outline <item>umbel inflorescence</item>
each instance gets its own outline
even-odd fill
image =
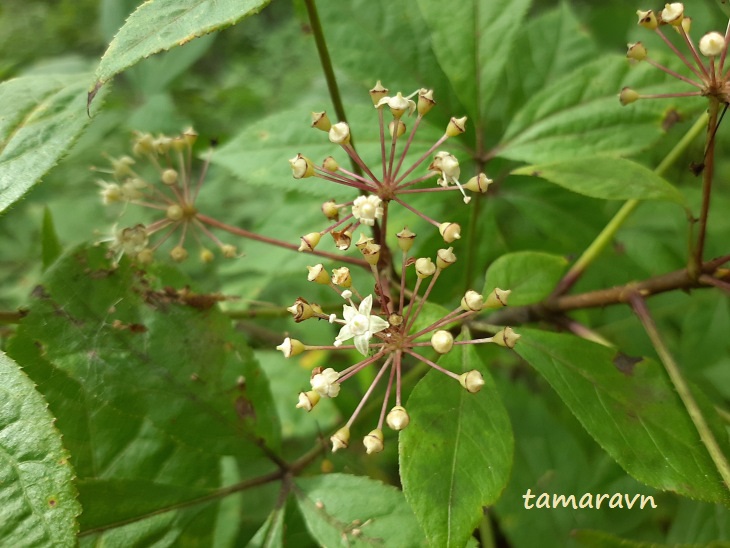
[[[633,62],[646,62],[696,89],[688,92],[657,94],[641,94],[633,89],[626,87],[620,92],[620,100],[623,106],[641,99],[677,97],[703,96],[716,98],[720,103],[730,103],[730,70],[725,69],[728,45],[730,37],[730,22],[724,34],[714,31],[704,34],[697,45],[690,35],[692,23],[691,18],[685,15],[683,3],[669,3],[663,10],[656,12],[650,10],[637,12],[639,25],[657,34],[688,69],[690,74],[684,75],[664,66],[652,59],[644,45],[640,42],[628,45],[627,57]],[[674,29],[681,38],[686,54],[673,44],[662,30],[667,28]]]
[[[310,412],[321,399],[338,397],[342,383],[369,366],[377,368],[373,381],[348,420],[331,438],[333,451],[347,447],[350,440],[350,428],[379,384],[385,379],[384,395],[377,425],[362,439],[367,453],[381,452],[384,447],[383,424],[398,432],[407,427],[411,419],[403,404],[402,374],[407,361],[424,363],[454,380],[470,393],[478,393],[484,384],[483,376],[477,369],[457,374],[439,365],[435,360],[462,344],[492,343],[512,349],[520,336],[507,326],[490,337],[468,340],[455,340],[452,330],[483,311],[506,306],[510,291],[494,287],[486,296],[471,290],[465,293],[458,307],[436,319],[423,312],[426,302],[442,272],[457,261],[453,247],[439,249],[435,257],[419,257],[412,253],[416,235],[406,227],[396,234],[399,251],[387,250],[387,257],[400,256],[400,272],[381,262],[385,241],[389,202],[395,201],[436,226],[447,244],[460,238],[460,229],[457,223],[435,221],[408,204],[405,199],[408,193],[453,190],[461,193],[463,203],[471,201],[465,190],[485,192],[492,181],[481,173],[462,185],[458,160],[446,151],[438,150],[446,140],[465,132],[465,118],[452,118],[442,136],[410,166],[403,168],[404,159],[422,119],[435,104],[432,91],[421,89],[406,98],[399,92],[392,97],[379,81],[370,93],[378,118],[381,146],[381,159],[377,167],[367,165],[351,144],[349,125],[342,122],[332,124],[325,112],[313,113],[313,127],[328,132],[330,141],[343,148],[362,174],[343,168],[330,156],[318,167],[301,153],[289,161],[295,178],[315,177],[354,188],[361,193],[345,205],[327,201],[321,209],[334,223],[325,230],[303,236],[300,251],[312,251],[324,234],[331,233],[337,247],[343,251],[349,248],[356,229],[363,225],[370,227],[380,222],[379,242],[361,231],[355,244],[368,268],[367,281],[344,266],[328,272],[323,264],[309,265],[308,282],[330,287],[344,302],[341,315],[325,313],[320,306],[301,297],[288,309],[296,322],[318,319],[337,326],[339,330],[331,343],[313,345],[288,337],[277,347],[288,359],[309,350],[357,351],[363,359],[339,372],[330,367],[314,369],[310,379],[311,389],[300,393],[297,406]],[[415,113],[416,118],[409,136],[403,118]],[[431,157],[424,174],[411,175]],[[434,179],[437,185],[424,188],[412,187]],[[387,110],[391,114],[386,137],[385,118]],[[399,153],[398,144],[406,140]],[[408,279],[415,279],[410,289]]]

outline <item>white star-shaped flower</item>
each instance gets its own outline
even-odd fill
[[[375,195],[370,195],[368,196],[359,196],[353,201],[352,212],[353,216],[361,223],[369,226],[373,226],[376,219],[381,219],[383,215],[382,199]]]
[[[323,371],[313,376],[310,381],[313,391],[324,397],[334,398],[339,394],[340,388],[340,384],[337,382],[339,378],[339,373],[332,368],[328,368]]]
[[[381,317],[374,315],[370,315],[372,304],[372,295],[368,295],[360,304],[357,309],[353,306],[343,305],[343,315],[345,323],[336,338],[335,344],[339,346],[343,342],[348,340],[354,337],[354,343],[357,350],[363,355],[367,355],[369,350],[369,341],[373,335],[389,327],[389,323]]]

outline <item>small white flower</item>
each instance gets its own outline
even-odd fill
[[[704,56],[711,57],[717,56],[721,54],[725,47],[725,39],[719,32],[711,32],[701,37],[699,44],[699,49]]]
[[[393,97],[388,97],[388,96],[381,98],[375,106],[377,108],[386,105],[390,108],[393,115],[397,118],[399,118],[408,110],[410,116],[416,108],[416,104],[414,101],[403,96],[401,92],[399,92]]]
[[[339,393],[340,389],[340,385],[337,381],[339,378],[339,373],[332,368],[328,368],[323,371],[313,376],[310,381],[313,391],[317,392],[320,396],[332,398],[336,397]]]
[[[440,151],[435,154],[434,159],[429,168],[429,169],[440,173],[440,177],[436,183],[443,187],[447,187],[450,183],[456,185],[462,193],[465,203],[469,203],[471,197],[467,197],[459,181],[460,171],[459,162],[455,156],[445,151]]]
[[[363,224],[370,226],[374,225],[376,219],[381,219],[383,215],[382,201],[377,195],[370,195],[368,196],[359,196],[353,201],[352,212],[353,216]]]
[[[381,317],[374,315],[370,315],[372,304],[372,295],[369,295],[360,303],[359,308],[347,305],[343,305],[343,315],[345,323],[336,338],[335,345],[339,342],[341,343],[354,337],[354,343],[357,350],[363,355],[367,355],[369,350],[369,341],[373,335],[389,327],[389,323]]]

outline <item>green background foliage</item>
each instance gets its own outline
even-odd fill
[[[702,545],[730,540],[727,488],[637,318],[625,305],[575,310],[566,320],[587,326],[613,348],[553,330],[544,318],[512,316],[522,337],[513,352],[491,345],[457,346],[438,363],[456,372],[479,369],[487,385],[472,395],[423,366],[408,366],[404,395],[412,423],[400,436],[386,430],[384,452],[367,457],[359,440],[378,419],[379,406],[365,405],[347,452],[327,453],[324,442],[348,417],[375,375],[366,371],[309,414],[294,409],[298,392],[308,386],[311,368],[349,366],[355,356],[315,351],[285,361],[273,348],[286,335],[328,342],[335,334],[330,325],[294,324],[282,309],[302,294],[333,310],[342,303],[307,283],[303,273],[311,257],[252,241],[237,241],[242,256],[227,262],[139,268],[124,258],[115,269],[101,240],[120,212],[102,209],[97,191],[109,158],[128,154],[132,131],[177,132],[192,124],[203,144],[218,142],[198,208],[226,223],[290,242],[322,226],[319,206],[324,199],[351,200],[352,193],[314,179],[294,180],[286,160],[301,152],[316,161],[332,153],[344,165],[346,157],[308,124],[310,111],[334,112],[303,3],[223,1],[6,1],[0,7],[0,273],[0,399],[0,545],[65,545],[346,546],[551,546]],[[317,5],[357,149],[371,163],[379,154],[377,117],[366,91],[379,79],[393,91],[433,87],[438,104],[419,129],[411,159],[441,135],[450,116],[468,115],[467,132],[446,147],[459,158],[463,175],[486,171],[495,183],[466,208],[450,193],[419,196],[411,202],[438,220],[447,217],[464,228],[454,250],[460,260],[439,279],[423,318],[437,318],[455,307],[466,289],[509,287],[514,308],[541,302],[625,201],[642,200],[572,291],[603,289],[680,269],[687,264],[688,211],[698,215],[701,181],[687,167],[703,160],[703,141],[696,138],[660,177],[653,171],[707,106],[701,99],[672,99],[619,106],[616,93],[625,85],[650,93],[684,90],[668,76],[647,66],[630,66],[623,56],[624,43],[641,39],[663,64],[681,70],[659,40],[635,27],[635,8],[635,2],[463,1],[447,8],[438,0],[399,2],[352,0]],[[647,302],[722,450],[728,455],[728,403],[730,399],[730,302],[719,290],[670,291]],[[535,494],[638,493],[654,496],[658,509],[524,509],[527,488]],[[706,257],[727,254],[729,189],[720,183],[713,197]],[[394,204],[388,229],[407,225],[417,233],[420,256],[432,256],[444,243],[430,226]],[[689,3],[695,29],[723,30],[727,20],[716,1]],[[727,130],[718,130],[717,182],[730,177]],[[469,328],[485,337],[506,311],[481,316]],[[87,91],[95,92],[87,115]]]

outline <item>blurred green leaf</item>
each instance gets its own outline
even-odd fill
[[[0,84],[0,213],[24,194],[49,171],[68,150],[91,119],[87,115],[84,97],[89,77],[86,73],[69,75],[46,75],[19,77]]]
[[[658,489],[669,490],[697,499],[714,502],[729,502],[728,493],[686,410],[658,364],[650,360],[632,358],[612,349],[572,336],[520,328],[521,338],[515,347],[517,353],[543,375],[591,435],[626,471],[640,481]],[[717,418],[710,415],[709,420],[722,447],[727,447],[727,434]]]
[[[423,534],[401,492],[393,487],[365,477],[341,474],[330,474],[316,477],[296,479],[296,492],[300,510],[313,537],[323,546],[366,546],[379,545],[387,540],[388,546],[417,547],[426,545]]]
[[[74,473],[62,444],[60,432],[54,427],[54,418],[42,396],[35,389],[33,383],[15,362],[0,351],[0,450],[3,454],[0,462],[0,543],[4,546],[74,545],[77,528],[76,518],[81,511],[81,506],[76,499],[76,490],[73,484]]]
[[[563,257],[541,252],[523,251],[506,254],[500,257],[491,264],[487,271],[483,294],[487,295],[496,288],[512,291],[509,297],[508,305],[522,305],[538,302],[550,295],[568,265],[568,261]]]
[[[58,238],[50,209],[45,206],[43,217],[41,233],[42,261],[44,271],[62,254],[62,247]]]
[[[430,543],[434,546],[463,546],[483,516],[483,507],[493,504],[499,497],[507,483],[512,464],[514,442],[509,419],[487,369],[481,364],[472,345],[457,345],[439,361],[439,365],[458,374],[476,369],[482,373],[485,383],[480,393],[472,394],[438,371],[431,371],[417,384],[407,402],[411,424],[399,434],[400,471],[404,492]]]
[[[640,101],[625,107],[619,105],[618,94],[622,87],[629,86],[639,89],[643,93],[668,92],[673,90],[665,75],[651,67],[643,66],[631,67],[623,56],[602,56],[591,63],[581,66],[533,95],[520,111],[514,116],[495,152],[501,157],[533,163],[569,160],[590,155],[628,155],[646,148],[662,136],[665,130],[663,126],[673,116],[685,116],[703,106],[703,101]]]
[[[520,34],[524,17],[532,0],[493,0],[487,3],[476,0],[464,0],[452,3],[447,8],[441,0],[419,0],[418,4],[421,12],[429,27],[431,44],[442,69],[448,76],[453,88],[475,124],[479,127],[484,123],[491,99],[502,86],[499,76],[514,54],[522,55],[520,46],[514,43]]]
[[[628,159],[599,156],[597,157],[583,157],[546,164],[527,166],[516,169],[512,173],[518,175],[534,175],[574,192],[595,198],[613,200],[641,199],[674,201],[681,204],[685,201],[682,193],[653,171]]]
[[[284,510],[281,508],[275,508],[269,516],[266,521],[249,542],[246,548],[275,548],[283,546],[284,520]]]
[[[258,13],[268,4],[267,0],[150,0],[138,7],[127,19],[124,25],[118,32],[105,52],[95,73],[96,84],[91,94],[92,98],[98,89],[112,77],[146,57],[158,52],[183,45],[200,36],[223,29],[238,22],[244,18]]]
[[[221,486],[220,460],[230,454],[251,474],[267,462],[263,445],[276,452],[280,443],[278,421],[266,380],[240,335],[234,331],[229,321],[215,306],[215,299],[189,293],[183,286],[186,278],[167,268],[146,274],[124,261],[116,268],[111,265],[103,247],[81,248],[70,251],[52,266],[34,292],[28,314],[8,348],[11,355],[23,360],[26,370],[47,397],[72,455],[85,508],[93,507],[82,519],[83,532],[99,534],[109,541],[159,534],[179,535],[194,521],[202,529],[194,535],[212,539],[219,502],[203,499],[189,508],[176,506]],[[118,493],[118,504],[107,504],[112,493]]]

